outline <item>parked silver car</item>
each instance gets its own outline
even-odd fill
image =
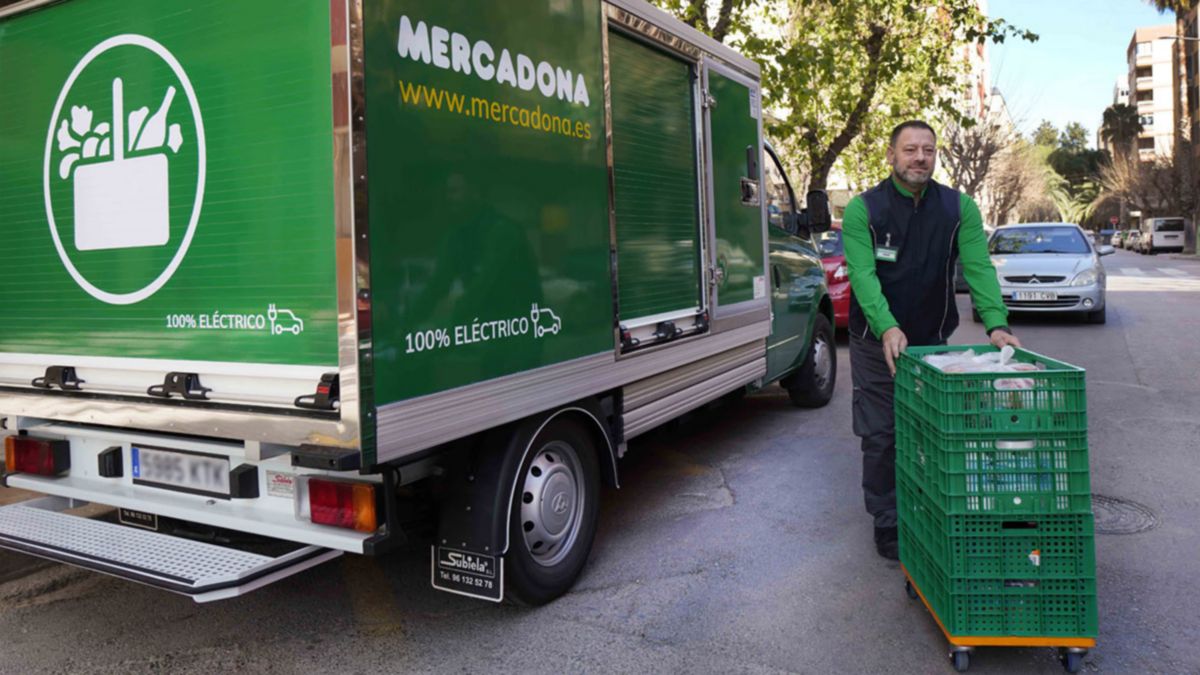
[[[989,241],[989,251],[998,276],[1004,301],[1010,312],[1067,312],[1084,313],[1090,323],[1102,324],[1106,322],[1105,301],[1106,275],[1099,257],[1115,253],[1111,246],[1092,246],[1079,226],[1068,223],[1034,223],[1008,226],[997,230]],[[973,311],[974,319],[980,320],[978,313]]]

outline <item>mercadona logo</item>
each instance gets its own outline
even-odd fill
[[[181,263],[194,236],[203,203],[206,166],[204,126],[196,94],[182,65],[163,45],[143,35],[125,34],[106,39],[85,54],[67,77],[54,107],[46,142],[43,179],[46,212],[53,241],[62,262],[76,283],[92,297],[106,303],[125,306],[152,296],[167,283]]]

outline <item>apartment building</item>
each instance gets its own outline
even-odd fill
[[[1180,47],[1184,50],[1183,57],[1185,67],[1183,75],[1184,98],[1190,129],[1190,138],[1193,144],[1193,152],[1200,158],[1200,37],[1198,15],[1200,8],[1192,8],[1183,18],[1186,39]]]
[[[1148,161],[1171,156],[1180,113],[1176,104],[1177,71],[1175,28],[1174,23],[1136,29],[1127,50],[1129,101],[1135,104],[1144,127],[1137,141],[1138,159]]]

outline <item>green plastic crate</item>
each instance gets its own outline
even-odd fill
[[[911,347],[900,355],[895,382],[895,397],[935,429],[947,433],[991,434],[1017,432],[1087,432],[1085,370],[1024,350],[1015,350],[1015,361],[1036,364],[1041,370],[1015,373],[945,373],[922,360],[925,355],[972,350],[978,353],[999,351],[990,345]],[[1015,389],[1015,381],[1032,382],[1032,389]]]
[[[1092,514],[949,515],[938,506],[903,467],[898,466],[896,483],[899,520],[948,577],[963,578],[1067,579],[1095,577],[1094,524]]]
[[[974,435],[941,433],[907,409],[905,404],[897,403],[896,460],[939,507],[948,514],[998,514],[1091,513],[1090,484],[1086,432],[1046,432],[1035,434],[996,434],[986,439]]]
[[[948,577],[902,522],[901,527],[901,555],[908,575],[920,590],[947,632],[953,636],[1000,636],[1093,638],[1098,635],[1098,616],[1095,578],[1051,579],[998,578],[984,579],[967,579]]]

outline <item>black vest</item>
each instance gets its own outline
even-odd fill
[[[861,195],[867,208],[873,247],[889,245],[899,249],[895,263],[875,259],[876,272],[889,308],[911,345],[924,346],[944,343],[958,326],[959,319],[955,301],[954,280],[958,250],[957,241],[960,222],[960,192],[929,180],[923,197],[916,203],[899,192],[890,177]],[[869,330],[865,315],[852,293],[849,326],[852,334],[866,336]]]

